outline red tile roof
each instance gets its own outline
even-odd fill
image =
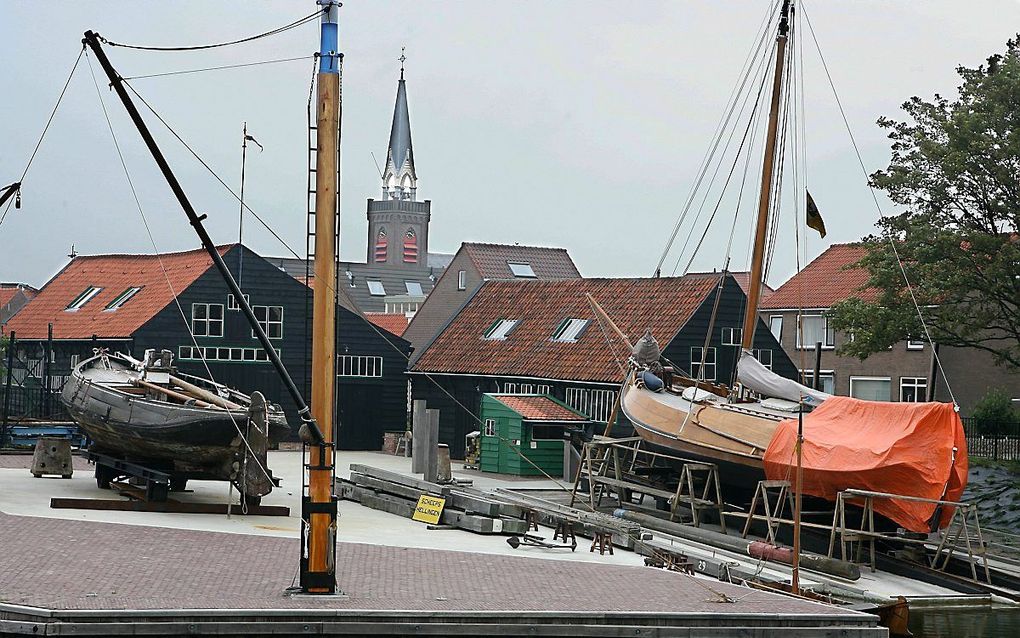
[[[606,340],[612,329],[600,326],[585,296],[588,292],[633,342],[649,328],[663,347],[677,334],[718,282],[714,277],[688,276],[679,278],[639,279],[597,279],[502,281],[486,281],[470,301],[426,350],[413,367],[414,371],[515,376],[615,383],[622,381],[621,366],[629,355],[629,350],[613,335],[612,346]],[[554,342],[550,338],[562,321],[569,318],[590,319],[590,324],[575,343]],[[505,340],[485,340],[483,335],[492,324],[502,318],[520,320]]]
[[[43,339],[47,337],[47,323],[53,323],[55,339],[87,339],[94,335],[100,338],[127,338],[174,299],[167,282],[167,276],[177,292],[181,292],[212,266],[212,260],[203,249],[184,252],[161,255],[162,267],[157,255],[100,255],[75,257],[39,291],[38,295],[7,324],[7,332],[16,331],[18,339]],[[89,286],[101,287],[101,291],[77,311],[65,311],[66,307]],[[107,311],[105,307],[128,288],[141,285],[142,289],[117,310]],[[225,254],[232,246],[220,246],[220,255]]]
[[[397,336],[401,336],[406,329],[409,323],[407,317],[402,313],[382,313],[366,312],[364,317],[373,324]]]
[[[866,300],[874,299],[878,292],[873,289],[864,289],[870,275],[864,268],[847,268],[865,256],[866,248],[860,244],[833,244],[799,272],[778,288],[775,292],[764,299],[760,305],[760,309],[826,309],[852,296],[856,296]]]
[[[580,273],[565,249],[542,247],[464,242],[463,247],[483,279],[516,279],[506,262],[525,263],[530,265],[538,279],[571,279],[580,277]]]
[[[564,406],[545,396],[506,395],[495,394],[490,395],[526,419],[531,420],[556,421],[585,421],[589,418]]]
[[[746,271],[729,272],[746,295],[749,287],[750,273]],[[764,283],[761,294],[762,300],[770,295],[775,291],[768,285]],[[700,272],[688,273],[694,275],[719,275],[718,271]]]

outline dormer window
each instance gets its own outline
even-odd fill
[[[483,338],[487,340],[505,340],[509,334],[520,322],[520,320],[514,319],[509,319],[501,318],[493,323],[484,333]]]
[[[386,292],[382,282],[377,280],[365,280],[371,296],[385,296]]]
[[[74,312],[80,309],[99,293],[104,289],[100,287],[89,286],[76,297],[65,309],[65,311]]]
[[[587,319],[580,319],[570,318],[562,321],[557,327],[552,336],[552,341],[563,342],[576,342],[585,331],[591,321]]]
[[[142,289],[142,287],[130,287],[125,290],[105,307],[105,311],[115,311],[128,301]]]
[[[519,278],[537,278],[537,277],[530,264],[521,262],[506,262],[509,268],[514,277]]]

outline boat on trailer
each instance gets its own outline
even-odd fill
[[[172,366],[172,353],[149,350],[143,362],[124,354],[101,351],[74,367],[60,397],[70,414],[91,440],[90,451],[170,474],[172,489],[182,489],[188,479],[229,480],[236,486],[246,502],[255,504],[272,489],[274,482],[265,462],[268,447],[283,439],[291,432],[282,409],[276,405],[265,405],[265,418],[252,418],[253,402],[256,410],[266,402],[215,382],[179,372]],[[109,487],[110,476],[96,469],[100,487]]]

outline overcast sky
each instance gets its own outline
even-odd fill
[[[463,240],[566,247],[587,276],[648,276],[652,271],[695,175],[766,8],[766,2],[432,2],[347,0],[341,11],[341,49],[345,54],[343,94],[342,250],[344,259],[365,260],[365,199],[379,196],[380,180],[372,156],[384,162],[402,46],[406,46],[406,73],[420,199],[432,199],[431,252],[454,252]],[[880,115],[898,116],[900,104],[911,95],[951,94],[957,83],[956,64],[975,66],[1004,45],[1020,24],[1020,2],[896,1],[814,2],[806,6],[869,171],[886,166],[889,142],[874,123]],[[115,42],[180,46],[233,39],[276,27],[314,11],[313,1],[36,2],[0,0],[0,132],[0,186],[18,180],[79,49],[82,31],[92,28]],[[23,205],[0,228],[0,280],[41,285],[66,262],[71,243],[79,253],[152,252],[117,157],[84,58],[24,183]],[[311,60],[132,81],[135,87],[235,190],[239,181],[242,121],[266,149],[248,154],[246,199],[300,255],[304,253],[305,127]],[[877,214],[812,44],[804,48],[808,183],[830,230],[826,240],[808,235],[802,249],[809,260],[832,242],[852,241],[872,231]],[[161,53],[108,48],[113,64],[126,76],[309,55],[317,49],[317,23],[237,47],[190,53]],[[193,248],[199,243],[117,100],[104,88],[113,122],[161,252]],[[208,229],[218,243],[237,241],[238,204],[149,116],[153,129],[197,209],[208,214]],[[781,283],[795,269],[792,222],[785,222],[770,283]],[[695,268],[720,268],[729,222],[708,237]],[[285,255],[288,251],[248,217],[244,242],[265,255]],[[739,219],[732,269],[746,268],[749,209]],[[678,255],[675,249],[664,271],[669,274]]]

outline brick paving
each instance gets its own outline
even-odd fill
[[[340,542],[337,557],[338,579],[346,598],[287,597],[284,592],[296,575],[298,543],[291,539],[0,514],[0,602],[56,609],[329,609],[475,611],[705,612],[715,614],[845,615],[850,612],[822,605],[650,568],[607,565]],[[720,603],[712,590],[738,600],[734,603]]]
[[[0,454],[0,469],[25,469],[26,471],[31,468],[33,456],[30,452],[25,454]],[[83,456],[72,455],[72,465],[75,472],[82,471],[90,472],[93,468]]]

